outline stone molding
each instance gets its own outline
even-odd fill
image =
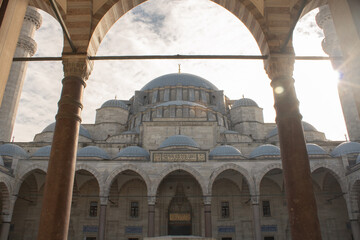
[[[26,20],[32,23],[36,26],[36,29],[39,29],[42,24],[42,17],[40,13],[35,9],[31,7],[28,7],[26,12],[25,15],[24,20]]]
[[[28,52],[30,56],[33,56],[35,53],[37,49],[37,43],[31,37],[24,35],[20,35],[17,43],[17,47],[20,48],[21,48]]]
[[[286,54],[274,53],[269,55],[269,59],[267,61],[268,64],[266,69],[265,69],[267,74],[272,81],[282,78],[292,78],[294,68],[295,56],[292,52],[292,54]]]
[[[63,57],[63,66],[64,74],[65,78],[70,77],[79,77],[84,80],[86,81],[89,77],[93,68],[93,61],[89,60],[87,55],[85,54],[64,54]]]

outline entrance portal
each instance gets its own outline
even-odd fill
[[[175,195],[172,199],[169,206],[168,229],[168,235],[192,235],[192,223],[191,206],[189,201],[185,195],[183,185],[178,182]]]

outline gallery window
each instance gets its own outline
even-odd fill
[[[263,216],[265,217],[269,217],[271,216],[270,201],[262,201]]]
[[[222,218],[229,218],[230,216],[229,202],[221,202],[221,214]]]
[[[89,216],[91,217],[95,217],[97,216],[97,212],[98,204],[96,201],[93,201],[91,202],[90,203]]]
[[[134,201],[135,202],[131,202],[130,207],[130,217],[134,218],[138,218],[139,216],[139,203]]]

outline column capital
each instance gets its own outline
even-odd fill
[[[63,66],[65,79],[67,77],[79,77],[86,81],[89,77],[93,68],[93,61],[90,61],[87,55],[85,54],[63,54],[62,59],[63,57]]]
[[[211,205],[211,203],[212,197],[210,196],[203,196],[203,200],[205,205]]]
[[[100,199],[100,205],[102,205],[106,206],[108,203],[108,196],[101,196],[99,197]]]
[[[155,205],[156,201],[156,196],[149,196],[147,197],[148,201],[148,205]]]
[[[295,56],[293,53],[288,53],[284,54],[280,53],[271,53],[268,58],[265,70],[271,80],[273,80],[281,78],[287,78],[292,77],[294,68]]]
[[[259,205],[260,199],[259,195],[252,195],[251,198],[251,204],[254,205]]]

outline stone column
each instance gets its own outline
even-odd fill
[[[10,199],[9,204],[10,202],[8,212],[5,212],[6,215],[2,215],[2,223],[0,235],[0,240],[8,240],[8,237],[10,229],[12,219],[13,211],[14,206],[17,198],[16,196],[11,196]]]
[[[259,201],[258,197],[252,197],[251,201],[252,201],[253,218],[254,234],[255,235],[254,238],[256,240],[261,240],[261,229],[260,212],[260,208]]]
[[[27,68],[28,62],[13,62],[11,68],[8,80],[6,86],[2,102],[0,109],[0,141],[10,142],[16,116],[18,106],[25,77]],[[42,19],[41,15],[37,11],[37,10],[31,7],[28,7],[25,15],[22,27],[19,38],[17,42],[17,46],[14,57],[28,57],[33,56],[36,51],[37,46],[33,38],[35,32],[41,25]]]
[[[98,233],[98,239],[100,240],[104,240],[105,238],[105,232],[106,220],[106,216],[107,204],[105,204],[101,203],[100,208],[99,224]]]
[[[342,53],[335,28],[332,18],[329,6],[325,5],[319,8],[319,12],[316,16],[316,21],[318,25],[323,31],[325,37],[322,42],[322,47],[325,53],[327,53],[330,57],[334,57],[331,61],[332,65],[334,69],[341,72],[342,77],[338,85],[338,91],[343,113],[347,129],[348,135],[351,141],[356,141],[360,140],[360,120],[354,96],[352,90],[353,87],[345,82],[342,76],[346,75],[343,65],[344,61],[338,57],[342,57]]]
[[[354,240],[360,240],[360,232],[359,223],[358,219],[350,219],[351,228],[353,237]]]
[[[0,106],[1,102],[10,70],[17,43],[25,14],[28,4],[29,0],[6,0],[7,6],[4,15],[0,14],[0,74]]]
[[[156,199],[153,195],[153,197],[149,196],[151,197],[148,197],[148,237],[154,237],[155,235],[155,205]]]
[[[271,85],[273,89],[276,114],[276,121],[278,128],[285,187],[287,198],[290,223],[292,236],[292,240],[301,240],[305,239],[310,240],[321,240],[321,235],[319,222],[317,214],[317,209],[310,172],[310,166],[306,148],[304,135],[301,122],[302,117],[300,114],[294,86],[294,79],[292,78],[294,61],[294,55],[290,53],[289,54],[271,53],[268,60],[266,70],[271,80]]]
[[[63,55],[64,74],[63,85],[58,112],[56,116],[56,124],[54,133],[44,191],[44,195],[38,234],[38,240],[62,240],[67,239],[74,179],[79,128],[81,120],[80,116],[82,108],[82,96],[85,85],[85,81],[88,77],[92,68],[92,63],[88,60],[86,55]]]
[[[211,238],[212,236],[212,227],[211,210],[211,197],[208,196],[204,198],[204,209],[205,227],[205,237],[207,238]]]

